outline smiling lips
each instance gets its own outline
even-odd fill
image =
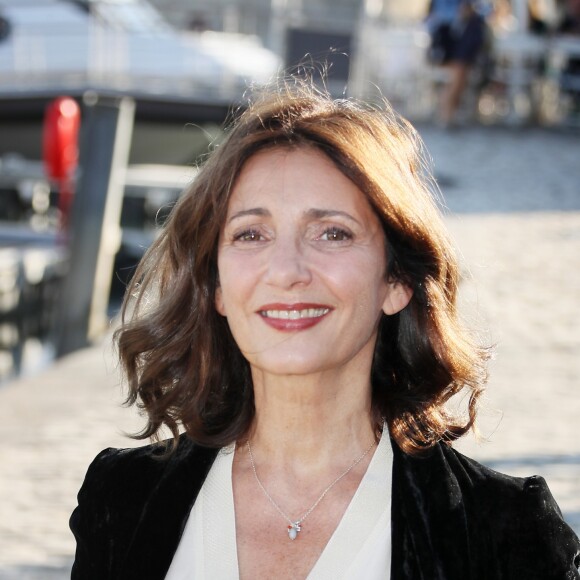
[[[278,330],[289,331],[303,330],[311,327],[319,323],[331,311],[330,307],[318,304],[270,304],[261,307],[258,313],[268,325]]]

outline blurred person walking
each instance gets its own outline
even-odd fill
[[[556,31],[561,34],[580,36],[580,0],[566,0],[564,7],[564,13],[561,21]]]
[[[485,45],[486,33],[486,24],[482,15],[477,11],[473,0],[431,0],[428,11],[426,23],[431,37],[431,42],[428,55],[430,62],[436,65],[445,66],[449,73],[449,78],[442,96],[439,109],[439,120],[445,128],[451,127],[456,121],[456,115],[468,84],[470,74]]]
[[[561,90],[568,102],[568,118],[575,123],[580,122],[580,54],[577,49],[567,54],[562,68],[559,81]],[[564,9],[559,23],[556,29],[556,34],[564,38],[569,37],[573,38],[576,43],[580,42],[580,0],[566,0],[564,4]]]

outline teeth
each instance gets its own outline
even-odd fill
[[[266,317],[270,318],[295,320],[303,318],[315,318],[320,317],[329,312],[329,308],[310,308],[312,309],[296,310],[273,310],[261,311],[261,314]]]

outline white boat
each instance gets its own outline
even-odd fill
[[[276,73],[281,61],[273,52],[263,47],[257,37],[213,32],[179,32],[170,27],[151,5],[141,0],[0,0],[0,16],[3,20],[0,39],[0,97],[56,92],[77,93],[88,90],[128,93],[138,97],[150,96],[201,101],[228,102],[239,99],[248,83],[264,83]]]

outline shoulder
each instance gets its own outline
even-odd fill
[[[461,490],[464,501],[468,502],[473,501],[479,512],[487,513],[491,517],[503,520],[500,514],[513,515],[518,511],[518,522],[541,517],[549,512],[555,512],[561,519],[561,513],[543,477],[536,475],[532,475],[528,477],[517,477],[504,474],[482,464],[443,444],[439,444],[438,449],[443,460],[444,467],[448,473],[448,477],[456,482],[457,487]]]
[[[457,491],[459,497],[468,499],[472,494],[489,494],[500,498],[504,496],[510,498],[521,493],[525,486],[526,479],[506,475],[496,471],[464,455],[453,448],[443,443],[439,443],[417,455],[409,455],[402,451],[394,444],[393,448],[397,459],[396,464],[400,464],[400,470],[406,478],[412,478],[434,489],[443,488]]]
[[[133,503],[138,502],[139,497],[149,495],[160,482],[183,470],[198,471],[204,477],[216,456],[217,450],[205,448],[197,445],[185,435],[181,435],[173,452],[169,453],[172,439],[134,448],[108,448],[100,452],[89,466],[79,496],[89,494],[105,503],[125,503],[129,497]]]
[[[465,456],[444,444],[438,444],[420,456],[408,456],[394,445],[393,493],[397,500],[393,505],[399,526],[408,528],[406,532],[418,546],[419,538],[428,538],[419,550],[448,567],[450,562],[461,569],[475,566],[478,571],[477,578],[520,578],[547,580],[578,577],[580,543],[576,535],[563,519],[561,512],[543,478],[536,476],[522,478],[509,476],[493,470]],[[422,529],[422,536],[418,537],[415,532]]]
[[[71,516],[70,523],[77,545],[72,575],[74,579],[128,578],[138,577],[120,570],[125,566],[133,567],[133,572],[145,566],[144,553],[156,553],[155,564],[159,568],[172,553],[191,508],[217,454],[217,450],[199,446],[183,435],[173,453],[167,455],[169,441],[130,449],[106,449],[97,455],[89,467],[78,497],[78,505]],[[158,529],[163,529],[163,542],[148,550],[148,542],[156,542],[154,532]]]
[[[524,478],[507,475],[482,464],[447,445],[441,443],[436,446],[443,459],[445,466],[458,480],[464,488],[472,488],[480,493],[498,494],[500,498],[504,495],[510,499],[523,493],[530,486],[537,484],[546,487],[545,481],[540,476],[533,476]]]
[[[150,478],[164,471],[168,465],[169,455],[164,456],[170,444],[169,440],[163,442],[132,448],[107,448],[98,453],[89,466],[86,474],[85,483],[89,483],[93,480],[101,484],[106,484],[112,477],[121,479],[128,473],[142,477]],[[180,440],[180,446],[187,445],[188,440]]]
[[[494,544],[494,555],[505,569],[520,574],[531,566],[528,578],[564,578],[577,569],[580,562],[580,540],[564,520],[560,509],[543,477],[536,475],[522,478],[510,476],[491,469],[445,445],[439,445],[450,480],[455,480],[455,488],[461,497],[462,506],[466,515],[478,528],[473,532],[477,535],[485,533]]]
[[[107,448],[100,452],[89,465],[79,496],[89,492],[106,501],[106,496],[119,495],[125,489],[130,490],[133,495],[142,487],[159,477],[168,466],[168,458],[163,458],[163,452],[167,444],[158,443],[134,448]]]

